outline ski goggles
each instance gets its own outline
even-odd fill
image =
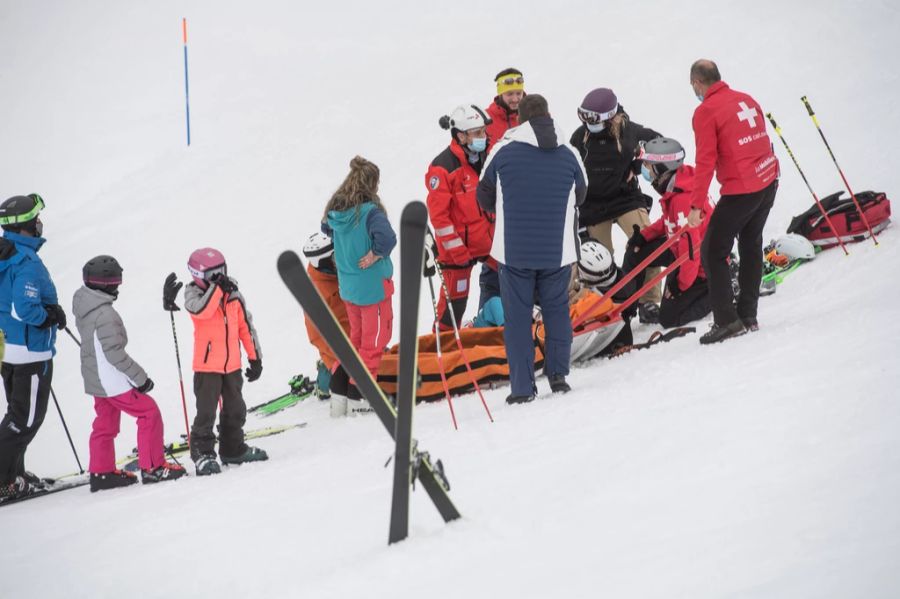
[[[581,107],[578,107],[577,111],[579,119],[585,124],[596,125],[611,119],[616,115],[618,108],[617,104],[613,109],[607,112],[600,112],[588,110]]]
[[[511,74],[497,79],[496,81],[497,87],[497,92],[499,95],[511,91],[524,91],[524,77],[520,74]]]
[[[41,197],[37,194],[32,193],[26,196],[34,201],[34,206],[26,213],[16,215],[0,216],[0,225],[13,225],[28,222],[36,218],[41,211],[45,208],[45,203]]]

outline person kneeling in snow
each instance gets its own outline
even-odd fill
[[[694,185],[694,167],[683,164],[685,151],[677,140],[661,137],[643,144],[639,158],[642,162],[642,175],[661,196],[660,200],[663,216],[641,230],[636,226],[628,244],[622,267],[625,273],[630,272],[665,241],[670,236],[677,233],[687,222]],[[676,270],[668,275],[660,308],[659,323],[666,328],[676,327],[704,317],[711,312],[707,279],[701,264],[700,248],[708,221],[705,217],[713,211],[707,199],[702,212],[704,219],[698,227],[689,227],[685,230],[690,237],[682,236],[679,242],[651,262],[650,266],[668,266],[680,256],[689,252],[692,244],[694,254]],[[641,272],[635,276],[639,289],[644,283],[645,273]]]
[[[346,334],[350,337],[350,325],[345,305],[340,296],[337,269],[334,259],[334,242],[322,232],[317,232],[311,235],[303,247],[303,253],[308,262],[307,271],[316,288],[331,310]],[[317,362],[316,395],[323,400],[330,399],[331,377],[338,365],[338,359],[304,310],[304,317],[309,340],[318,350],[321,359]]]
[[[268,460],[267,452],[245,444],[243,427],[246,419],[246,405],[242,396],[241,344],[247,353],[249,366],[244,373],[249,383],[258,380],[262,372],[261,351],[255,329],[236,282],[227,275],[227,265],[222,253],[212,248],[201,248],[191,254],[187,266],[194,280],[185,287],[185,308],[190,313],[194,326],[194,388],[197,412],[191,430],[191,454],[198,475],[216,474],[222,470],[216,460],[214,427],[219,398],[222,404],[219,428],[219,456],[223,465]],[[179,310],[174,300],[181,285],[173,272],[167,277],[164,289],[164,309],[171,311]]]
[[[83,286],[76,291],[73,298],[73,312],[82,341],[80,351],[82,375],[86,394],[93,395],[96,414],[90,439],[90,492],[131,485],[138,481],[134,474],[116,469],[114,440],[119,432],[121,411],[137,419],[138,458],[143,484],[178,479],[186,473],[183,467],[166,461],[164,457],[163,422],[157,403],[147,393],[153,389],[153,382],[141,367],[125,350],[128,340],[123,321],[113,306],[118,296],[123,270],[114,257],[102,255],[89,260],[83,268]]]

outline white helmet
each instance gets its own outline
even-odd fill
[[[313,267],[318,269],[322,266],[327,266],[333,269],[333,260],[330,260],[334,253],[334,246],[331,238],[321,232],[317,232],[310,236],[304,245],[302,250],[304,255]]]
[[[791,233],[782,236],[775,241],[775,250],[780,254],[792,260],[796,260],[800,259],[807,260],[811,260],[815,258],[815,248],[809,239],[798,234]]]
[[[447,116],[441,117],[439,123],[443,129],[454,129],[464,132],[473,129],[484,127],[491,123],[491,119],[487,116],[485,112],[476,105],[462,105],[458,106]]]
[[[581,244],[581,255],[578,262],[579,278],[588,285],[604,289],[610,288],[615,282],[617,274],[617,269],[611,254],[607,248],[595,239],[588,239]]]

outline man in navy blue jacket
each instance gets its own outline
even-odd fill
[[[4,232],[0,244],[0,328],[5,332],[6,342],[2,365],[2,376],[7,402],[7,412],[0,425],[0,499],[28,494],[33,491],[32,482],[25,476],[24,457],[28,444],[32,441],[41,425],[47,410],[55,350],[56,330],[66,326],[66,316],[58,301],[56,289],[46,268],[37,253],[45,241],[42,235],[43,226],[38,215],[44,207],[43,199],[36,194],[12,197],[0,204],[0,224]]]
[[[495,145],[482,172],[477,194],[478,201],[482,208],[496,214],[496,226],[491,254],[500,262],[500,282],[505,321],[504,338],[510,371],[511,393],[507,400],[511,404],[532,401],[537,393],[534,375],[534,343],[532,333],[532,317],[535,300],[540,304],[545,328],[545,370],[553,393],[571,390],[565,379],[569,372],[572,331],[567,293],[572,263],[577,262],[577,209],[586,197],[587,179],[581,159],[551,118],[546,100],[541,95],[534,94],[524,97],[519,106],[520,125],[508,131]]]

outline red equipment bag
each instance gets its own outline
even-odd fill
[[[861,241],[870,237],[869,233],[850,197],[842,197],[845,192],[841,191],[822,199],[821,203],[837,231],[832,231],[818,207],[814,205],[804,213],[793,218],[787,230],[788,233],[797,233],[806,237],[815,245],[825,248],[829,248],[838,245],[838,236],[844,243]],[[876,235],[889,225],[891,216],[890,201],[883,192],[864,191],[855,195],[869,224]]]

